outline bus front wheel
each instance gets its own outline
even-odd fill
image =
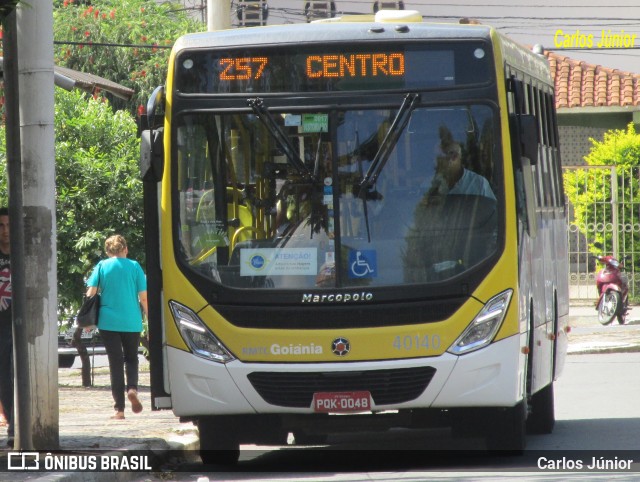
[[[240,453],[240,443],[232,422],[224,417],[211,417],[201,417],[198,421],[198,426],[200,446],[200,456],[203,463],[209,465],[219,465],[226,466],[235,465],[238,461]]]
[[[526,443],[526,416],[527,406],[525,401],[524,401],[511,408],[500,409],[487,419],[488,423],[485,427],[485,435],[486,445],[489,450],[493,450],[506,451],[516,453],[523,453]]]
[[[527,432],[531,434],[550,434],[553,430],[555,422],[554,397],[553,381],[551,383],[536,393],[531,396],[531,411],[527,420]]]
[[[316,433],[311,433],[299,430],[293,432],[294,439],[296,445],[321,445],[326,444],[328,438],[328,434]]]

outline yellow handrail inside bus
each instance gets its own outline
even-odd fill
[[[253,226],[242,226],[236,230],[233,236],[231,243],[231,248],[232,252],[238,240],[238,237],[246,231],[254,232],[255,234],[259,234],[259,230]]]
[[[207,258],[210,256],[217,250],[218,246],[213,246],[213,247],[207,250],[206,248],[201,251],[198,255],[189,261],[189,264],[193,266],[197,265],[201,263]]]

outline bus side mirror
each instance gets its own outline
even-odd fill
[[[161,182],[163,175],[164,158],[163,139],[163,134],[164,128],[160,128],[152,130],[145,130],[141,132],[140,171],[141,177],[143,181],[154,182]]]
[[[148,100],[146,108],[146,121],[147,129],[142,131],[141,135],[140,170],[142,180],[150,182],[160,182],[163,176],[164,155],[163,136],[162,117],[157,118],[155,113],[159,110],[164,109],[164,86],[161,85],[155,88]]]

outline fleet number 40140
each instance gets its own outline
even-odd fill
[[[436,350],[440,348],[441,344],[441,339],[439,335],[436,334],[432,335],[412,335],[396,336],[393,341],[392,346],[399,351],[421,351]]]

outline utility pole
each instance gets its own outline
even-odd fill
[[[28,383],[28,360],[20,348],[25,345],[24,310],[25,304],[24,261],[22,184],[19,101],[18,59],[17,46],[17,20],[16,13],[12,12],[3,23],[5,31],[3,39],[5,56],[3,64],[4,76],[6,120],[6,142],[8,189],[10,201],[9,205],[11,262],[13,343],[14,395],[13,415],[15,420],[15,447],[27,450],[33,449],[31,435],[27,428],[30,424],[30,412],[21,409],[22,404],[30,406],[30,388]]]
[[[230,8],[231,0],[207,0],[207,21],[208,31],[222,30],[231,28],[230,13]]]
[[[19,116],[20,159],[19,174],[14,171],[8,174],[11,193],[20,190],[20,194],[10,200],[12,212],[18,213],[17,220],[10,216],[11,228],[11,241],[16,399],[16,431],[15,448],[25,450],[45,450],[59,447],[57,352],[57,301],[54,132],[53,8],[51,0],[30,0],[26,6],[19,5],[15,12],[16,20],[17,69]]]

